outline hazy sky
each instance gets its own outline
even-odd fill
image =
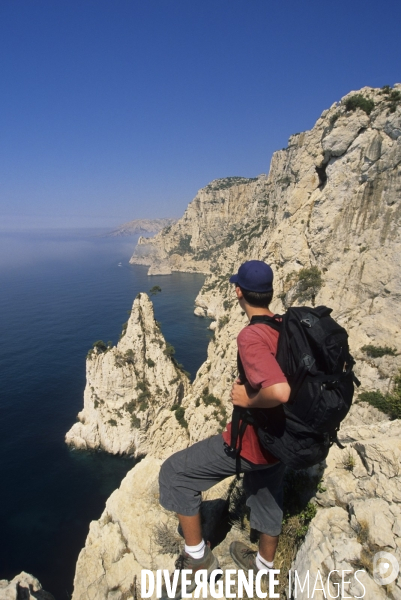
[[[289,135],[312,127],[322,111],[350,91],[366,85],[379,87],[401,81],[401,48],[400,41],[401,1],[339,0],[332,2],[309,0],[0,0],[0,227],[35,226],[115,225],[131,219],[181,215],[199,188],[216,178],[237,175],[253,177],[268,170],[272,152],[286,146]]]

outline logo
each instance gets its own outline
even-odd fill
[[[382,551],[374,554],[373,565],[373,575],[375,582],[381,585],[386,585],[390,584],[395,581],[398,575],[400,569],[399,564],[396,558],[392,554],[387,552]]]

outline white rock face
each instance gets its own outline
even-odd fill
[[[148,339],[156,336],[150,317],[146,320],[147,336],[139,337],[143,332],[137,316],[131,337],[123,337],[124,344],[88,361],[88,383],[81,421],[72,428],[75,446],[98,447],[148,456],[130,472],[109,500],[102,518],[91,525],[90,535],[78,561],[73,600],[102,597],[123,600],[132,589],[140,568],[172,568],[172,557],[162,553],[153,530],[156,523],[168,529],[168,539],[174,541],[175,520],[158,506],[157,476],[161,458],[221,430],[231,413],[229,394],[236,372],[236,335],[247,322],[238,305],[228,278],[245,259],[261,259],[270,262],[275,274],[275,298],[271,309],[280,314],[289,304],[325,304],[334,308],[334,317],[347,328],[363,390],[388,392],[401,365],[401,286],[398,267],[401,261],[400,215],[401,211],[401,105],[391,112],[388,96],[377,89],[365,88],[358,92],[375,103],[370,115],[359,108],[347,111],[346,104],[355,91],[322,113],[312,130],[290,137],[288,148],[274,153],[269,174],[250,180],[229,178],[215,181],[199,192],[180,220],[151,239],[141,238],[130,262],[150,266],[149,274],[176,271],[202,272],[209,275],[196,301],[196,315],[214,318],[214,337],[209,344],[208,355],[191,388],[181,380],[178,393],[188,427],[182,427],[168,408],[177,400],[158,395],[147,363]],[[354,405],[339,435],[347,450],[331,449],[324,474],[324,490],[317,493],[318,512],[292,566],[304,580],[307,569],[327,575],[333,569],[352,571],[343,596],[360,597],[365,586],[367,598],[401,598],[400,578],[384,589],[372,579],[372,556],[379,550],[389,551],[400,560],[401,485],[400,481],[401,425],[363,403]],[[142,413],[135,409],[135,417],[141,420],[140,430],[132,432],[124,405],[137,398],[136,384],[145,372],[153,397],[162,398],[162,405],[156,401]],[[308,288],[302,299],[299,270],[316,266],[322,277],[322,286]],[[141,368],[115,367],[113,353],[124,354],[128,348],[138,353]],[[372,359],[361,348],[368,344],[396,347],[396,355]],[[224,568],[234,568],[228,554],[229,541],[239,533],[232,531],[215,551]],[[157,342],[149,357],[164,371],[165,356],[156,354]],[[230,492],[229,482],[219,490],[209,491],[223,501]],[[356,567],[367,570],[357,579],[353,574]],[[105,403],[95,408],[95,392]],[[335,597],[337,580],[333,577],[330,590]],[[118,426],[106,425],[110,419],[118,420]],[[313,598],[324,598],[323,592],[316,591]],[[307,598],[298,590],[298,598]]]
[[[311,130],[290,137],[288,148],[273,154],[269,173],[252,180],[223,179],[214,181],[199,192],[179,221],[150,239],[141,238],[130,262],[150,265],[151,272],[157,272],[161,262],[164,270],[198,271],[210,274],[196,302],[209,316],[218,319],[226,314],[235,320],[236,311],[227,278],[244,260],[256,258],[269,261],[275,274],[275,301],[272,308],[278,312],[295,299],[299,284],[297,275],[302,268],[318,267],[324,283],[316,295],[314,303],[332,306],[335,317],[349,330],[351,346],[354,353],[366,344],[385,345],[401,348],[401,284],[398,269],[401,259],[400,217],[401,211],[401,103],[396,104],[394,112],[390,112],[389,96],[378,89],[364,88],[358,92],[375,105],[370,115],[360,109],[346,110],[346,102],[356,94],[351,93],[323,113]],[[369,366],[377,372],[374,376],[361,366],[370,390],[371,379],[380,380],[380,388],[389,388],[394,375],[401,366],[399,354],[384,378],[374,364]],[[401,92],[401,84],[396,84],[393,92]],[[312,301],[299,299],[298,303],[303,304]]]
[[[362,583],[366,590],[364,598],[401,598],[401,576],[388,586],[384,587],[376,583],[372,576],[373,556],[380,551],[389,552],[401,563],[401,420],[390,421],[375,409],[361,402],[353,407],[341,430],[341,441],[349,440],[345,451],[333,446],[328,457],[323,479],[324,491],[318,492],[316,499],[319,509],[310,526],[304,543],[301,547],[291,568],[297,571],[300,581],[304,581],[308,570],[314,583],[319,570],[325,581],[329,572],[337,569],[338,573],[334,574],[333,583],[340,581],[341,571],[350,570],[346,580],[352,581],[345,589],[351,598],[363,595]],[[308,599],[306,591],[302,593],[298,585],[296,598]],[[335,595],[335,585],[330,585],[330,594]],[[323,598],[323,592],[319,592],[316,598]],[[295,596],[295,582],[294,577],[292,590]],[[356,569],[363,569],[355,578]]]
[[[41,584],[36,578],[29,574],[24,572],[22,572],[10,581],[4,580],[0,580],[0,600],[54,600],[54,597],[49,593],[43,590]]]
[[[171,453],[167,448],[173,443],[179,448],[187,445],[189,439],[185,429],[178,422],[170,408],[175,404],[180,404],[190,388],[189,380],[180,370],[173,361],[163,336],[154,318],[153,305],[146,294],[141,294],[135,299],[126,330],[118,344],[104,352],[94,349],[87,359],[87,382],[84,394],[84,407],[78,416],[79,420],[66,435],[66,443],[77,448],[101,448],[113,454],[131,454],[136,456],[145,454],[151,450],[154,456],[162,457]]]
[[[100,519],[91,523],[85,546],[79,555],[74,582],[73,600],[83,600],[107,598],[123,599],[130,597],[134,590],[139,590],[142,569],[173,569],[177,548],[181,548],[183,542],[176,530],[178,522],[174,515],[162,509],[159,504],[158,477],[161,461],[148,455],[126,475],[119,489],[114,492],[107,501],[105,510]],[[222,506],[226,503],[227,493],[232,477],[203,495],[204,504],[203,519],[206,534],[214,530],[222,511]],[[215,501],[220,499],[221,503],[216,505]],[[208,500],[213,509],[208,508]],[[162,545],[156,542],[161,539]]]

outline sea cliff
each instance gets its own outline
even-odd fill
[[[92,523],[86,544],[78,559],[73,600],[95,598],[125,599],[136,593],[140,568],[173,568],[173,555],[182,542],[177,535],[175,517],[159,508],[157,478],[161,460],[180,448],[222,430],[230,413],[229,391],[236,372],[236,335],[246,323],[227,279],[245,259],[268,260],[275,274],[275,298],[271,309],[278,313],[295,304],[325,304],[332,307],[334,316],[348,330],[362,392],[377,390],[380,396],[392,391],[401,363],[401,315],[399,265],[401,261],[401,241],[399,225],[401,210],[401,84],[391,89],[366,88],[352,92],[324,111],[310,131],[292,135],[288,147],[273,154],[269,174],[252,179],[230,178],[216,180],[198,192],[182,218],[150,239],[141,238],[130,262],[149,265],[149,274],[194,270],[208,275],[196,301],[196,314],[214,317],[214,337],[209,344],[207,361],[200,367],[192,387],[165,351],[166,345],[155,325],[149,300],[143,295],[135,301],[127,331],[117,346],[88,357],[88,379],[83,410],[66,439],[78,447],[102,447],[113,452],[147,455],[127,476],[119,489],[113,493],[100,520]],[[289,552],[281,548],[276,563],[285,571],[292,564],[301,573],[309,569],[326,573],[334,569],[365,569],[361,580],[367,591],[365,598],[401,598],[400,577],[384,589],[372,577],[372,556],[379,550],[389,551],[401,561],[401,539],[400,420],[392,420],[368,404],[356,401],[339,434],[347,450],[332,449],[326,463],[305,475],[316,484],[309,498],[315,513],[304,541],[294,532]],[[204,517],[206,530],[213,536],[215,522],[229,512],[231,521],[215,550],[223,568],[234,568],[227,551],[232,537],[249,538],[245,517],[237,519],[241,486],[228,480],[208,493]],[[140,382],[145,381],[151,400],[145,410],[138,410]],[[136,366],[115,365],[130,349],[137,358]],[[352,574],[347,592],[360,597],[361,587]],[[368,348],[385,349],[373,354]],[[132,419],[127,407],[134,406]],[[323,591],[313,597],[323,598]]]

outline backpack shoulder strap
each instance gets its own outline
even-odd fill
[[[271,317],[267,315],[254,315],[251,319],[249,326],[258,323],[262,323],[267,325],[273,329],[279,332],[281,331],[282,321],[282,316],[276,314]]]

